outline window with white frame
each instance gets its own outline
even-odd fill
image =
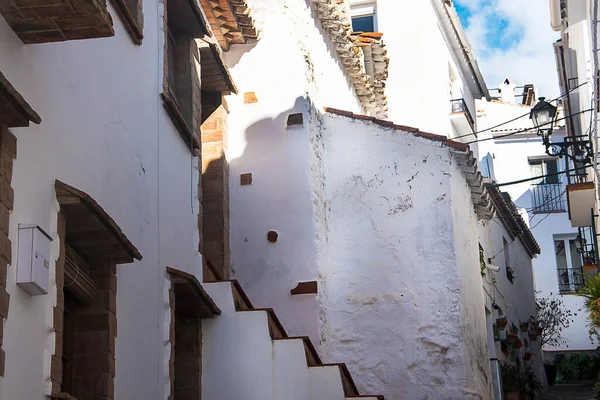
[[[377,32],[377,24],[376,1],[371,0],[361,1],[351,1],[351,7],[352,29],[356,32]]]
[[[584,282],[582,274],[582,258],[578,246],[579,242],[576,235],[555,235],[554,240],[555,254],[557,266],[558,284],[560,293],[575,293],[582,288]]]
[[[529,160],[531,178],[540,177],[532,182],[532,187],[531,189],[533,206],[531,211],[534,213],[541,213],[566,212],[564,197],[565,189],[558,174],[560,171],[560,164],[558,158],[538,158]]]

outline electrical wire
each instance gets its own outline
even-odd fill
[[[489,137],[490,138],[479,139],[467,142],[464,144],[471,144],[491,140],[495,140],[497,139],[515,135],[516,134],[527,132],[536,129],[536,126],[531,128],[521,129],[507,134]],[[577,115],[592,111],[593,109],[590,108],[585,110],[574,113],[544,124],[540,124],[537,128],[545,126],[554,124],[556,122],[568,119]]]
[[[534,229],[542,222],[552,214],[553,213],[548,213],[546,216],[539,221],[533,226],[530,228],[528,228],[532,231]]]
[[[452,138],[452,140],[460,139],[461,138],[479,134],[505,125],[512,122],[530,115],[530,112],[527,113],[520,116],[491,127],[472,133],[462,135]],[[587,81],[586,81],[571,89],[565,93],[556,98],[549,101],[551,103],[556,101],[568,95],[575,90],[588,83]]]
[[[511,243],[512,244],[516,239],[516,237],[515,237],[502,248],[502,250],[501,250],[493,256],[488,259],[491,260],[492,260],[507,249]]]
[[[515,181],[502,183],[490,184],[488,185],[491,187],[498,187],[505,186],[522,183],[543,178],[553,176],[557,176],[563,174],[580,170],[591,166],[593,164],[586,164],[574,169],[568,169],[560,172],[547,174],[530,178],[523,179]]]
[[[566,189],[565,189],[557,196],[553,198],[545,200],[545,202],[538,206],[524,209],[528,212],[530,212],[541,209],[545,206],[556,200],[560,198],[566,193]]]

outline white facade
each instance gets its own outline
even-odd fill
[[[9,316],[5,323],[3,340],[6,353],[6,374],[0,381],[0,398],[8,400],[27,399],[44,399],[49,390],[50,357],[54,350],[55,339],[52,330],[52,308],[56,303],[57,290],[54,277],[54,262],[58,257],[57,213],[59,208],[54,194],[54,180],[58,179],[87,192],[111,215],[143,255],[143,261],[117,268],[118,282],[117,308],[119,325],[116,343],[116,361],[115,398],[156,398],[158,392],[168,396],[168,370],[164,366],[168,348],[164,335],[168,314],[164,291],[168,284],[165,265],[200,275],[201,257],[197,250],[197,186],[189,183],[198,179],[198,169],[191,168],[193,157],[165,112],[159,96],[162,89],[162,42],[157,42],[161,9],[158,2],[145,2],[145,44],[140,47],[133,44],[119,19],[115,18],[116,36],[111,38],[25,46],[10,28],[4,19],[0,17],[0,69],[42,117],[42,124],[11,130],[17,138],[18,155],[14,165],[13,183],[15,198],[10,227],[13,261],[17,256],[17,228],[19,224],[38,224],[54,239],[50,259],[50,291],[48,295],[32,297],[16,285],[16,264],[9,266],[7,288],[11,296]],[[115,10],[109,5],[109,11],[116,16]]]
[[[475,117],[474,100],[489,95],[465,34],[453,7],[440,0],[413,2],[408,6],[404,2],[385,0],[370,3],[376,3],[377,30],[383,34],[390,61],[390,71],[386,87],[389,106],[389,119],[408,126],[413,126],[425,131],[446,135],[450,138],[470,133],[468,124],[453,124],[448,117],[452,111],[450,101],[463,99],[471,116]],[[351,0],[350,5],[365,3],[358,0]],[[402,23],[397,23],[400,16]]]
[[[566,169],[564,159],[553,158],[547,155],[541,139],[536,135],[529,117],[530,107],[514,103],[508,103],[477,101],[479,129],[483,130],[512,119],[522,117],[513,122],[480,134],[479,139],[487,139],[531,128],[530,131],[478,143],[480,163],[493,163],[493,177],[497,183],[509,182],[529,178],[535,175],[530,165],[536,161],[547,160],[556,162],[560,172]],[[537,187],[538,181],[530,181],[502,187],[511,197],[520,209],[528,215],[528,222],[542,252],[533,262],[535,274],[535,288],[540,292],[539,296],[546,297],[552,294],[559,294],[561,285],[566,284],[559,275],[555,245],[555,241],[567,238],[573,240],[578,236],[578,230],[571,225],[567,211],[566,193],[567,177],[564,173],[556,178],[556,184]],[[579,312],[583,304],[583,299],[574,295],[573,290],[563,287],[564,294],[560,297],[567,308],[577,314],[569,328],[563,331],[563,335],[567,342],[564,346],[549,348],[545,350],[592,350],[597,346],[589,340],[585,312]],[[551,140],[559,142],[565,139],[564,128],[554,132]],[[545,198],[537,197],[536,191],[545,190],[551,190]],[[513,89],[501,86],[507,91]],[[498,262],[503,261],[500,254]]]
[[[203,283],[221,314],[202,323],[202,394],[204,399],[303,400],[337,400],[357,394],[344,368],[320,362],[346,362],[360,390],[400,398],[491,399],[493,380],[489,359],[494,349],[489,339],[490,307],[480,275],[479,243],[495,252],[504,228],[480,223],[493,213],[476,168],[469,170],[471,154],[466,146],[444,139],[463,134],[448,102],[460,95],[469,111],[474,98],[488,95],[477,68],[471,70],[466,43],[451,6],[441,2],[414,5],[406,27],[389,19],[405,10],[390,0],[377,4],[379,30],[389,30],[389,114],[397,122],[433,131],[435,135],[365,116],[364,92],[348,78],[337,44],[316,17],[314,6],[303,1],[247,0],[261,37],[257,43],[233,46],[224,56],[241,94],[228,96],[229,142],[225,144],[230,165],[231,239],[231,273],[248,292],[256,307],[274,307],[290,336],[309,335],[319,352],[315,354],[302,338],[287,338],[270,311],[247,305],[235,285],[229,282]],[[134,46],[119,18],[114,17],[115,37],[24,46],[4,19],[0,19],[0,70],[43,118],[42,125],[12,129],[19,147],[12,180],[15,199],[10,221],[13,261],[18,255],[18,224],[37,224],[52,236],[49,294],[33,297],[16,285],[15,264],[8,268],[9,317],[4,323],[2,346],[6,353],[5,374],[0,380],[0,400],[42,399],[51,394],[52,356],[58,341],[54,308],[60,301],[56,263],[60,253],[57,198],[53,183],[58,179],[86,192],[108,213],[143,256],[143,260],[117,268],[118,283],[114,399],[173,398],[174,329],[173,288],[167,266],[182,271],[191,282],[202,281],[202,255],[198,253],[199,179],[198,162],[162,105],[164,62],[164,2],[144,1],[144,42]],[[526,315],[531,307],[529,275],[523,271],[518,304],[526,303],[515,315]],[[289,291],[302,281],[317,281],[318,294],[291,295]],[[286,126],[289,114],[303,115],[301,126]],[[529,261],[520,247],[514,253],[515,263],[527,265]],[[252,172],[252,185],[241,185],[239,176]],[[272,230],[280,234],[276,243],[267,242],[266,233]],[[245,101],[251,91],[258,102]],[[408,33],[419,40],[405,41]],[[118,15],[109,3],[109,14]]]

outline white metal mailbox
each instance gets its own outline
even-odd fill
[[[33,225],[19,224],[18,241],[17,270],[17,284],[32,296],[48,294],[49,278],[49,265],[51,242],[52,238],[37,225]]]

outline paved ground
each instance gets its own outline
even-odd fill
[[[540,398],[540,400],[595,400],[595,395],[593,391],[593,384],[559,384],[548,388],[544,394]]]

